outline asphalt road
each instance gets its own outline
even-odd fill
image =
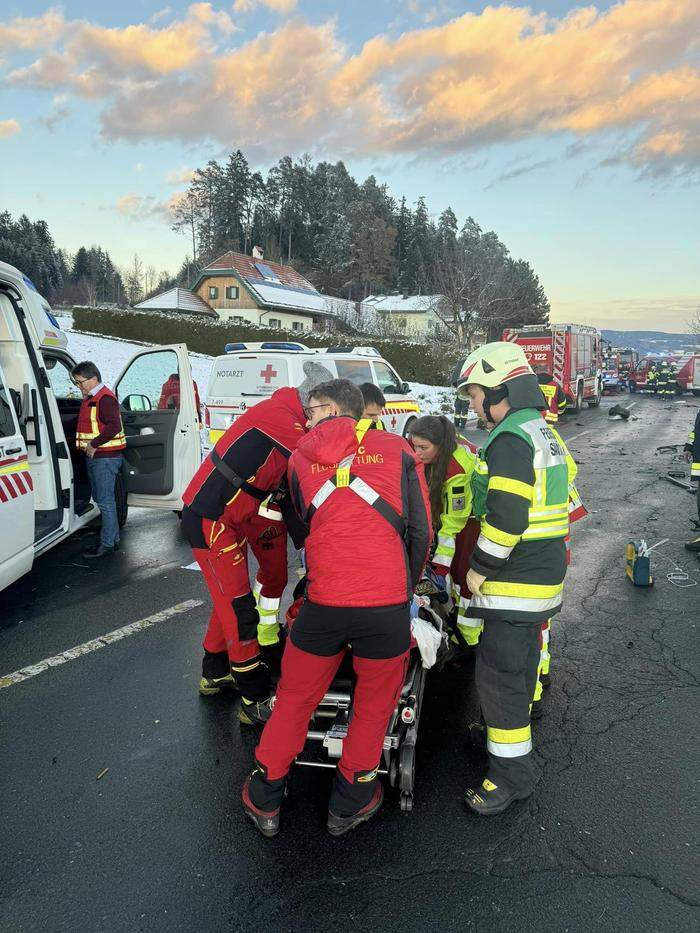
[[[201,574],[181,568],[192,560],[172,514],[132,513],[119,556],[94,568],[79,557],[88,539],[83,534],[40,559],[31,575],[0,597],[0,675],[10,673],[143,619],[153,624],[0,690],[0,929],[5,933],[24,931],[253,931],[594,930],[677,931],[698,927],[697,840],[698,711],[696,625],[700,615],[700,586],[682,588],[667,581],[674,562],[700,581],[700,563],[681,546],[690,535],[694,503],[687,493],[658,478],[672,463],[656,447],[683,441],[696,412],[692,400],[669,405],[638,397],[628,423],[608,419],[608,405],[564,419],[563,432],[581,466],[580,490],[592,514],[575,528],[565,610],[553,625],[553,683],[534,735],[542,777],[534,797],[494,819],[476,818],[461,804],[462,791],[484,773],[484,759],[465,742],[465,726],[476,710],[470,670],[461,668],[430,676],[421,726],[414,811],[404,816],[392,795],[379,818],[339,841],[324,832],[329,773],[316,768],[294,771],[280,836],[264,841],[244,818],[239,801],[240,786],[250,764],[253,739],[235,723],[231,702],[198,697],[200,641],[209,611]],[[657,582],[652,589],[634,589],[623,577],[623,550],[628,539],[643,537],[650,543],[669,537],[653,563]]]

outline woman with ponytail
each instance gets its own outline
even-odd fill
[[[471,479],[477,460],[475,447],[457,433],[452,422],[446,416],[424,416],[411,423],[409,438],[418,458],[425,465],[425,475],[429,490],[433,526],[436,531],[437,541],[432,557],[432,569],[443,578],[450,576],[452,594],[457,610],[457,624],[459,633],[468,645],[477,645],[481,629],[481,621],[466,616],[470,593],[466,585],[466,576],[469,569],[469,557],[479,533],[479,522],[471,516],[472,504]]]

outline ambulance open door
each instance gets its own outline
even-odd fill
[[[33,484],[28,461],[26,444],[20,430],[12,392],[6,383],[0,366],[0,591],[29,571],[33,564],[35,520]]]
[[[120,403],[122,419],[126,436],[125,467],[124,471],[129,505],[178,510],[182,507],[181,496],[201,461],[199,426],[193,379],[186,345],[179,344],[144,350],[134,356],[116,381],[114,388]]]

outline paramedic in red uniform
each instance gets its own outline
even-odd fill
[[[243,785],[243,808],[263,835],[274,836],[279,828],[279,813],[289,767],[304,745],[309,719],[336,674],[350,641],[356,678],[353,713],[329,802],[328,831],[339,836],[374,815],[381,806],[384,791],[377,775],[386,728],[406,675],[410,635],[409,602],[427,559],[432,535],[429,500],[422,467],[406,440],[386,431],[372,430],[372,421],[362,418],[364,405],[361,390],[346,379],[337,379],[312,389],[306,411],[310,433],[300,441],[288,465],[290,495],[298,512],[310,526],[306,540],[307,594],[289,635],[273,710],[256,749],[256,769]]]
[[[270,715],[270,672],[260,653],[260,642],[272,646],[278,641],[277,610],[287,579],[286,534],[281,523],[270,516],[265,500],[278,488],[286,473],[288,458],[305,432],[305,418],[302,402],[310,388],[330,375],[325,366],[307,361],[304,365],[306,379],[298,389],[283,387],[267,399],[251,407],[230,426],[201,465],[183,495],[182,530],[203,573],[214,604],[205,638],[200,692],[206,695],[236,685],[242,697],[238,720],[247,725],[264,722]],[[247,556],[249,543],[260,564],[254,594],[250,584]],[[277,532],[274,536],[265,532],[264,523]],[[262,545],[273,544],[270,552]]]
[[[76,429],[76,448],[86,455],[86,466],[93,499],[100,509],[102,522],[99,542],[95,548],[84,553],[85,558],[101,558],[114,553],[119,547],[119,528],[115,495],[116,478],[121,468],[126,442],[122,423],[119,403],[114,393],[102,382],[100,371],[92,361],[85,361],[75,365],[71,371],[72,382],[80,389],[83,399],[79,411]]]

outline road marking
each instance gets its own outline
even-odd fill
[[[182,565],[180,569],[184,569],[199,572],[201,572],[201,569],[198,563],[195,561],[190,564],[186,565]]]
[[[578,438],[587,434],[592,433],[593,429],[589,429],[567,438],[564,438],[565,442],[568,443]]]
[[[83,655],[88,654],[103,648],[130,635],[137,633],[184,612],[203,605],[203,600],[187,600],[87,642],[83,643],[58,654],[16,671],[0,677],[0,689],[28,680],[50,669],[72,661]]]
[[[636,401],[634,402],[633,402],[627,406],[625,406],[626,408],[626,410],[630,411],[637,403]]]

